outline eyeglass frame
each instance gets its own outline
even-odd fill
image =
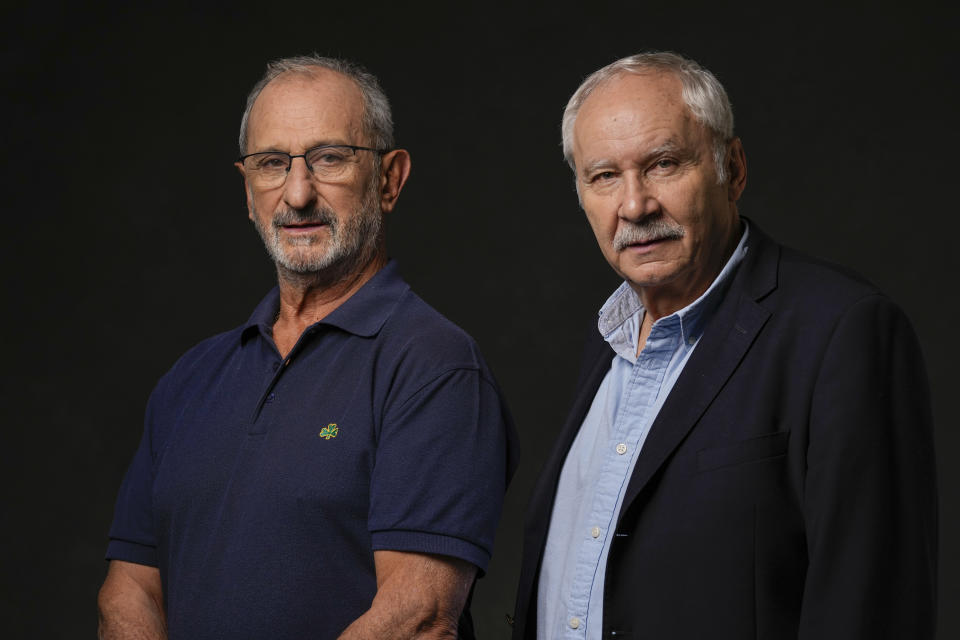
[[[256,155],[267,154],[273,154],[284,155],[289,158],[289,162],[285,172],[284,182],[292,167],[294,158],[303,158],[307,169],[311,175],[316,176],[310,163],[306,161],[306,156],[319,149],[329,148],[334,149],[349,149],[355,152],[361,150],[369,151],[381,155],[391,152],[393,149],[380,149],[362,146],[345,144],[322,144],[308,149],[302,154],[291,154],[287,152],[279,151],[264,151],[256,152],[240,156],[236,161],[239,164],[246,170],[255,170],[246,168],[244,164],[245,159]]]

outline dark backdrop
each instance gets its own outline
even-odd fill
[[[155,381],[183,351],[203,338],[241,323],[275,278],[246,214],[239,176],[231,165],[244,96],[270,58],[313,51],[360,60],[379,76],[394,105],[398,142],[412,152],[414,171],[389,224],[390,251],[417,292],[477,338],[509,399],[520,430],[524,458],[507,500],[493,564],[476,592],[475,613],[481,638],[507,638],[504,614],[512,609],[524,502],[569,402],[583,326],[616,284],[582,217],[559,146],[559,121],[566,99],[586,73],[624,55],[651,48],[676,49],[716,72],[730,94],[748,159],[749,179],[741,210],[782,241],[858,269],[901,303],[913,320],[925,350],[934,397],[941,485],[941,637],[960,637],[958,479],[955,393],[957,240],[956,23],[952,15],[916,4],[894,13],[863,2],[856,10],[796,3],[794,10],[653,3],[559,5],[547,2],[418,8],[409,3],[263,2],[157,11],[121,6],[83,10],[50,3],[4,10],[2,151],[4,375],[0,393],[3,435],[3,636],[73,638],[95,634],[95,594],[106,570],[102,558],[116,490],[140,435],[144,402]]]

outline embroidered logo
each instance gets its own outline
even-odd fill
[[[324,427],[318,435],[318,436],[327,440],[334,438],[338,435],[338,427],[336,423],[332,423],[325,427]]]

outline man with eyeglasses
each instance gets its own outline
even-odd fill
[[[274,61],[250,93],[241,126],[238,168],[244,179],[249,215],[276,265],[278,283],[243,326],[203,342],[183,356],[156,386],[148,406],[143,438],[120,489],[107,555],[111,562],[99,599],[102,638],[448,638],[473,636],[466,604],[475,578],[488,564],[506,485],[515,466],[513,425],[492,376],[471,339],[412,293],[386,254],[382,217],[393,210],[410,170],[410,154],[393,146],[390,107],[375,78],[356,64],[313,56]]]

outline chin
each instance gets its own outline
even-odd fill
[[[324,252],[309,252],[285,251],[282,255],[282,259],[277,261],[285,268],[296,273],[309,273],[318,271],[328,267],[333,260]]]
[[[633,286],[642,288],[653,287],[669,283],[675,279],[678,274],[676,270],[671,270],[651,268],[635,268],[631,269],[617,270],[619,275]]]

